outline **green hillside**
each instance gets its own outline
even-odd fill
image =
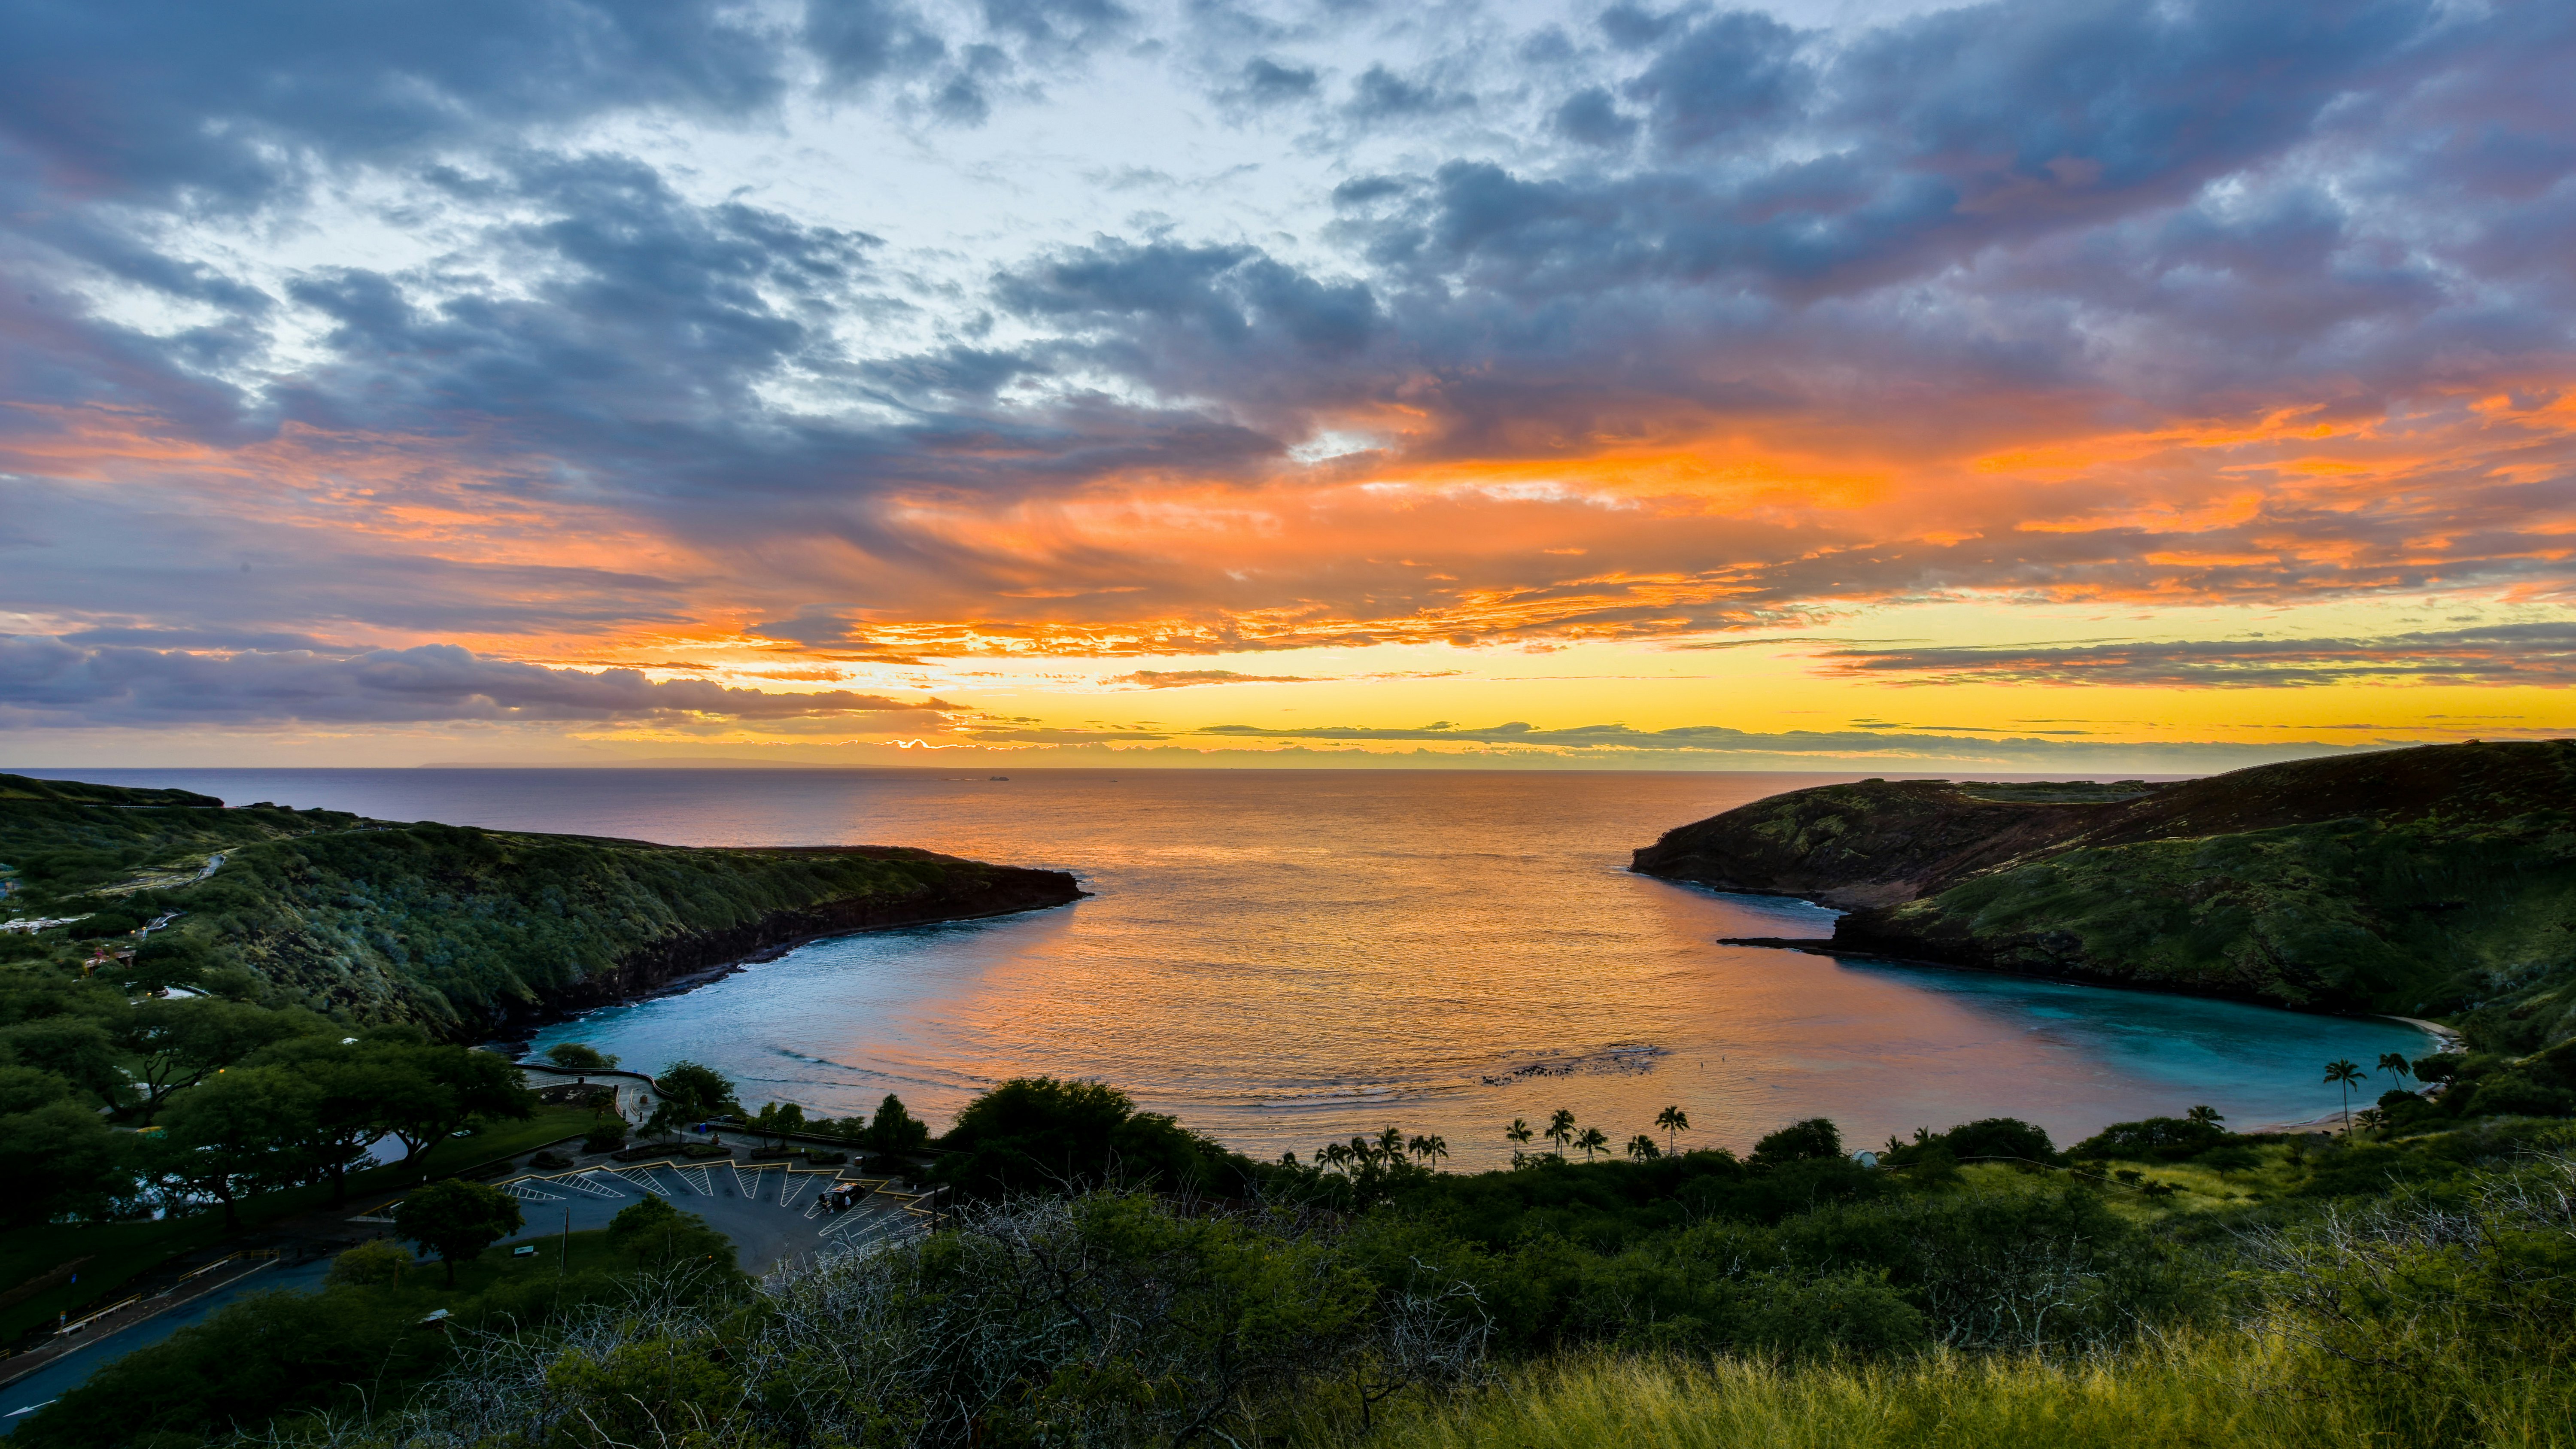
[[[2442,746],[2274,765],[2165,786],[2128,784],[2087,793],[2065,786],[1876,782],[1793,792],[1678,829],[1638,855],[1637,870],[1719,887],[1803,894],[1845,908],[1833,945],[1960,965],[2236,997],[2304,1009],[2452,1017],[2488,1049],[2525,1052],[2576,1036],[2576,744],[2552,742]]]
[[[201,795],[0,777],[0,865],[8,869],[7,915],[70,924],[0,936],[0,961],[57,972],[75,968],[103,946],[135,949],[134,930],[171,915],[117,972],[142,981],[248,974],[266,999],[370,1021],[412,1021],[449,1035],[490,1028],[534,1007],[601,1001],[804,936],[881,924],[962,917],[1060,903],[1079,894],[1066,874],[992,866],[917,851],[871,848],[692,849],[627,841],[370,821],[346,814],[258,805],[232,809]]]

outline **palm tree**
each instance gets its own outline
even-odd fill
[[[1605,1133],[1597,1126],[1585,1127],[1574,1140],[1574,1146],[1585,1152],[1587,1163],[1591,1162],[1596,1151],[1608,1150],[1610,1143]]]
[[[1436,1135],[1419,1135],[1412,1138],[1409,1144],[1409,1150],[1422,1160],[1426,1166],[1448,1155],[1444,1139]]]
[[[1678,1132],[1689,1129],[1690,1123],[1687,1113],[1677,1106],[1666,1106],[1655,1119],[1655,1127],[1667,1131],[1671,1141],[1673,1154],[1678,1154],[1677,1140]]]
[[[1383,1161],[1393,1162],[1401,1159],[1406,1145],[1405,1136],[1397,1126],[1389,1125],[1377,1135],[1376,1146]]]
[[[2376,1070],[2389,1073],[2394,1081],[2402,1087],[2403,1080],[2411,1074],[2410,1063],[2404,1053],[2391,1052],[2381,1054],[2378,1060]]]
[[[1325,1164],[1338,1170],[1348,1162],[1350,1155],[1350,1147],[1338,1142],[1327,1144],[1317,1152],[1317,1157]]]
[[[2343,1090],[2344,1105],[2343,1110],[2346,1120],[2346,1137],[2350,1136],[2352,1124],[2349,1098],[2352,1087],[2363,1083],[2365,1079],[2357,1064],[2347,1059],[2339,1059],[2326,1065],[2324,1083],[2339,1085]]]
[[[1525,1147],[1536,1135],[1524,1118],[1515,1118],[1505,1133],[1507,1139],[1514,1143],[1516,1148]]]
[[[1558,1108],[1552,1113],[1549,1125],[1544,1135],[1550,1140],[1557,1143],[1561,1151],[1571,1145],[1575,1134],[1575,1116],[1569,1109]]]
[[[2187,1110],[2186,1119],[2196,1125],[2215,1127],[2224,1121],[2223,1116],[2212,1107],[2205,1105],[2197,1105]]]
[[[1643,1161],[1652,1160],[1663,1155],[1661,1149],[1652,1140],[1650,1135],[1640,1133],[1631,1138],[1626,1145],[1626,1153],[1634,1160]]]

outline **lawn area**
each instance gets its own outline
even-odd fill
[[[0,1343],[6,1343],[65,1312],[76,1314],[114,1300],[125,1283],[171,1258],[219,1243],[226,1235],[219,1210],[161,1221],[71,1225],[53,1224],[19,1230],[0,1238],[0,1284],[21,1284],[73,1259],[89,1258],[78,1270],[78,1282],[54,1286],[0,1310]],[[424,1159],[429,1176],[451,1175],[492,1160],[586,1133],[595,1117],[587,1107],[542,1106],[531,1119],[487,1125],[470,1137],[447,1139],[429,1150]],[[238,1211],[244,1230],[329,1206],[329,1186],[316,1184],[244,1199]],[[419,1181],[421,1166],[408,1169],[388,1166],[350,1175],[348,1213],[353,1216],[382,1205],[393,1192]]]

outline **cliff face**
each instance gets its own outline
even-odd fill
[[[1949,964],[2229,996],[2309,1009],[2458,1014],[2475,1038],[2524,1051],[2576,1033],[2576,743],[2443,746],[2269,766],[2174,785],[2025,785],[1877,782],[1792,792],[1679,828],[1636,855],[1634,870],[1723,889],[1800,895],[1844,909],[1832,946]]]

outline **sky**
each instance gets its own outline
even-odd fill
[[[1707,5],[1035,0],[378,0],[0,0],[0,766],[756,761],[866,765],[1352,765],[2190,772],[2337,749],[2575,732],[2576,9],[2559,0],[2077,0]]]

